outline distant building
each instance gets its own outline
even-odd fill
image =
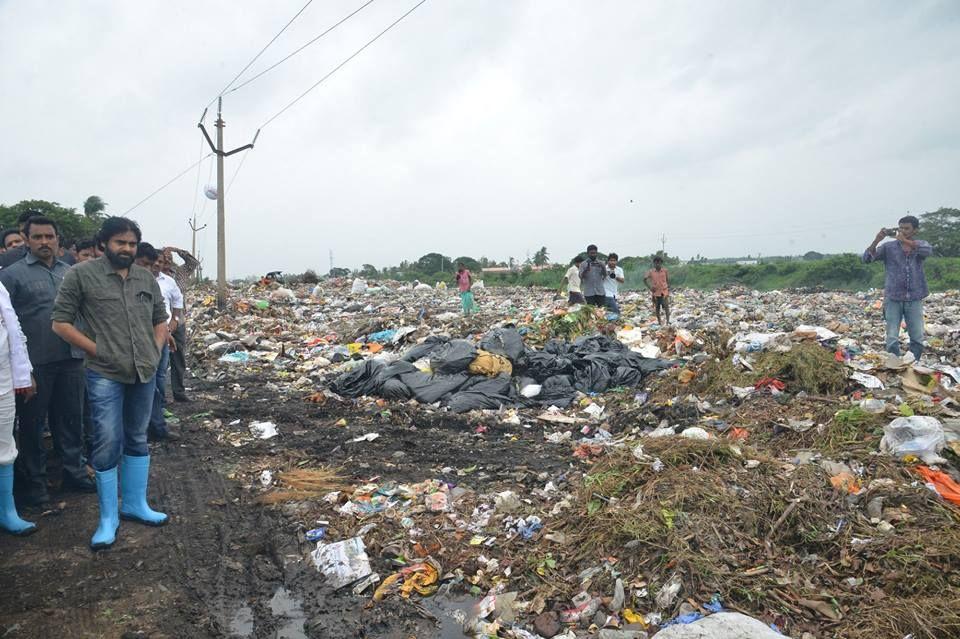
[[[738,265],[756,265],[759,263],[758,260],[754,259],[746,259],[742,260],[737,260],[736,263]]]

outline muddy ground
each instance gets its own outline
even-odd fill
[[[258,491],[251,480],[261,469],[324,464],[340,466],[344,477],[354,483],[378,476],[386,480],[417,481],[477,465],[469,483],[473,489],[524,489],[524,483],[562,475],[572,462],[568,447],[544,446],[541,427],[513,428],[507,438],[491,423],[489,432],[476,434],[477,425],[452,415],[426,414],[420,409],[393,406],[388,414],[375,405],[366,410],[348,405],[306,403],[300,395],[282,397],[251,380],[238,380],[247,388],[239,398],[199,384],[193,403],[170,405],[180,419],[180,442],[151,444],[152,465],[149,497],[154,508],[170,514],[170,524],[157,529],[122,521],[117,543],[107,551],[92,553],[87,545],[97,522],[97,495],[53,494],[54,511],[26,511],[21,514],[39,524],[39,532],[24,539],[0,536],[0,637],[7,639],[61,637],[247,637],[251,638],[346,637],[463,637],[447,614],[395,599],[370,606],[369,592],[363,597],[328,589],[308,558],[313,545],[299,540],[314,522],[291,506],[263,506],[254,501]],[[217,437],[225,431],[243,434],[251,419],[277,422],[281,436],[236,447]],[[377,441],[350,444],[345,442],[367,432],[379,432]]]

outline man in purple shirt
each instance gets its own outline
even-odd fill
[[[927,241],[913,239],[919,228],[919,220],[914,216],[905,216],[898,221],[899,229],[881,229],[870,246],[865,251],[862,258],[864,262],[883,261],[885,270],[884,315],[886,326],[886,347],[888,352],[900,356],[900,323],[905,321],[910,340],[909,350],[919,360],[923,350],[923,299],[929,295],[923,265],[924,260],[932,254],[932,247]],[[895,236],[895,240],[881,244],[883,239]]]

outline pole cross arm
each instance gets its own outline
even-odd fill
[[[212,152],[217,155],[221,155],[225,157],[232,155],[241,151],[254,148],[255,143],[260,131],[259,128],[257,131],[251,143],[226,152],[220,152],[212,141],[202,122],[197,125],[201,130]]]

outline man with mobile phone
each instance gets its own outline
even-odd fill
[[[916,216],[908,215],[899,220],[897,229],[882,228],[862,256],[864,264],[882,260],[885,269],[884,312],[886,327],[886,348],[888,352],[900,356],[900,323],[905,321],[910,341],[909,350],[918,361],[923,351],[923,299],[929,295],[923,264],[925,259],[932,254],[932,247],[927,241],[915,239],[920,223]],[[896,241],[880,243],[894,236]]]
[[[579,266],[579,272],[581,283],[581,291],[588,304],[599,307],[604,307],[606,303],[605,280],[607,276],[607,270],[605,264],[598,259],[598,247],[592,244],[587,247],[586,258]]]

